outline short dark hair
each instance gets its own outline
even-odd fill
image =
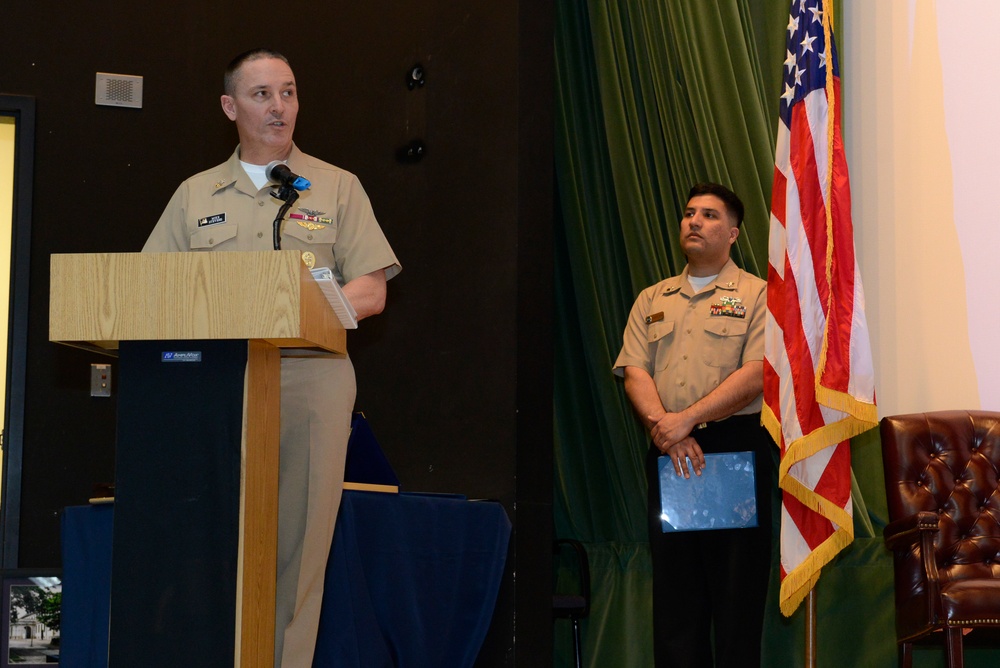
[[[728,213],[735,217],[737,222],[736,226],[740,227],[743,221],[745,211],[743,203],[737,195],[730,189],[720,184],[709,182],[704,182],[693,185],[688,195],[688,201],[697,196],[704,195],[712,195],[722,200],[726,207]]]
[[[261,59],[277,59],[282,61],[290,66],[288,59],[280,53],[272,49],[260,47],[242,53],[236,56],[229,64],[224,72],[223,87],[225,94],[231,96],[235,94],[236,78],[237,74],[242,65],[248,62]]]

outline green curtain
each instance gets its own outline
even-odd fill
[[[677,242],[681,212],[690,184],[707,179],[728,185],[745,200],[747,215],[733,259],[750,272],[765,276],[774,146],[789,0],[557,0],[555,33],[556,307],[554,526],[557,536],[581,539],[589,552],[592,583],[592,612],[583,624],[585,666],[652,666],[650,565],[645,525],[643,458],[648,441],[610,367],[619,351],[626,316],[639,290],[681,270],[684,261]],[[856,540],[826,568],[817,588],[820,666],[894,666],[896,662],[893,622],[891,558],[880,538],[886,515],[879,442],[875,429],[852,441]],[[803,666],[804,606],[788,620],[778,613],[776,574],[768,602],[763,666]],[[567,622],[556,622],[555,666],[572,666],[571,632]],[[917,651],[915,665],[933,665],[941,659],[936,650]],[[572,573],[557,564],[557,586],[571,587]]]

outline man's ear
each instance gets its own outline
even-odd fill
[[[235,102],[232,96],[223,94],[220,99],[222,108],[227,117],[232,121],[236,121],[236,115]]]
[[[740,228],[735,226],[730,227],[730,237],[729,241],[730,245],[735,243],[740,233]]]

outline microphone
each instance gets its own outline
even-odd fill
[[[303,191],[309,189],[311,185],[310,181],[292,172],[287,165],[280,161],[275,160],[269,163],[265,169],[265,176],[269,182],[273,182],[283,186],[289,186],[298,191]]]

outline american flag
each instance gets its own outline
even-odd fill
[[[841,80],[832,30],[832,3],[821,0],[792,0],[789,17],[770,221],[763,422],[781,448],[779,484],[782,489],[780,606],[784,615],[791,615],[818,580],[822,567],[853,540],[849,438],[876,425],[874,373],[860,276],[855,258],[848,173],[841,133]]]

